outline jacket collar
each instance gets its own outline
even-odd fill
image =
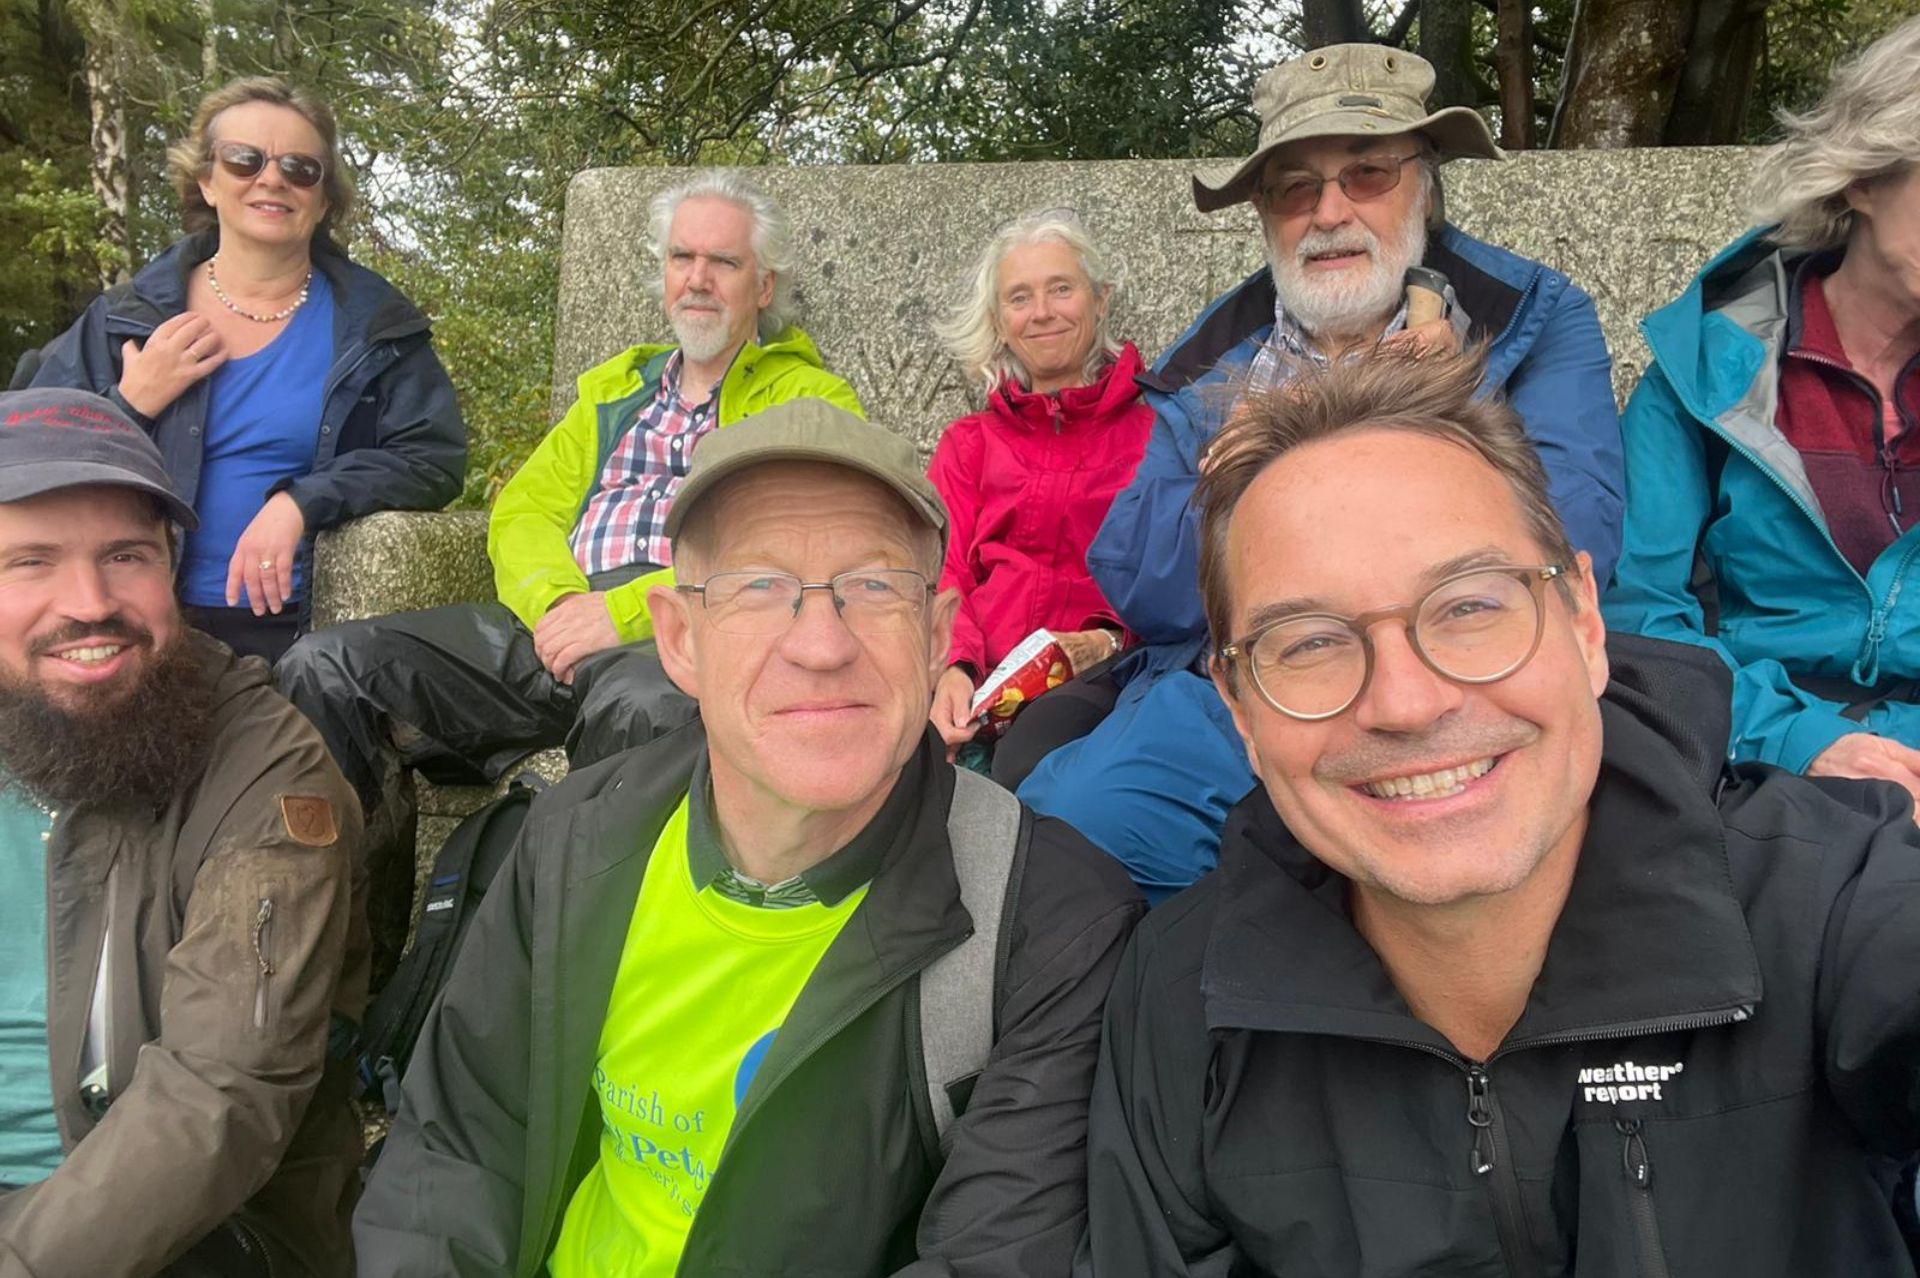
[[[1261,268],[1235,289],[1214,303],[1180,342],[1139,383],[1147,389],[1173,394],[1206,376],[1234,349],[1250,339],[1266,340],[1272,329],[1277,297],[1270,266]],[[1473,320],[1468,340],[1493,340],[1505,333],[1518,313],[1527,291],[1468,260],[1459,249],[1473,241],[1448,223],[1430,235],[1423,263],[1446,274],[1461,308]],[[1540,269],[1537,264],[1527,264],[1536,275]]]
[[[1010,378],[999,383],[989,395],[989,406],[999,419],[1017,428],[1068,432],[1101,426],[1138,397],[1136,378],[1143,372],[1143,363],[1134,344],[1127,341],[1118,355],[1106,363],[1091,383],[1048,394],[1037,394]]]
[[[1718,809],[1668,741],[1625,709],[1611,689],[1601,703],[1604,738],[1601,774],[1590,804],[1590,826],[1567,902],[1552,934],[1545,962],[1524,1011],[1500,1051],[1552,1040],[1604,1037],[1655,1022],[1750,1008],[1762,997],[1758,963],[1739,903],[1733,894]],[[1457,1056],[1447,1040],[1412,1015],[1373,950],[1354,928],[1347,902],[1349,882],[1313,857],[1285,829],[1261,786],[1232,813],[1222,845],[1220,903],[1203,962],[1202,990],[1209,1029],[1255,1029],[1399,1041]]]
[[[367,342],[389,341],[428,330],[428,318],[380,275],[354,264],[331,238],[322,234],[312,241],[313,270],[331,284],[340,314],[337,324],[341,331],[365,333]],[[150,327],[186,309],[188,277],[218,250],[218,231],[207,230],[182,237],[140,271],[130,282],[117,286],[107,294],[110,316]]]

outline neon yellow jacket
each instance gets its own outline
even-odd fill
[[[615,446],[656,394],[672,345],[638,345],[588,370],[577,379],[577,400],[499,493],[490,516],[488,544],[498,598],[530,629],[560,597],[591,590],[587,577],[575,562],[570,537]],[[816,346],[803,331],[790,325],[765,346],[749,343],[741,351],[719,387],[718,424],[722,428],[773,405],[797,398],[818,397],[865,416],[850,385],[824,368]],[[646,601],[650,587],[674,583],[671,568],[644,575],[605,593],[609,613],[624,643],[650,639],[653,629]]]

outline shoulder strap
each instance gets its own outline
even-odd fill
[[[1005,918],[1011,912],[1017,889],[1017,870],[1030,837],[1031,823],[1015,796],[967,769],[954,769],[955,788],[947,825],[962,901],[973,920],[974,933],[923,971],[919,979],[920,1027],[926,1082],[943,1156],[950,1146],[950,1129],[957,1110],[948,1087],[979,1073],[986,1065],[995,1036],[995,993],[1005,962]]]
[[[1731,450],[1730,444],[1715,430],[1703,427],[1704,453],[1708,483],[1709,512],[1696,543],[1693,566],[1688,585],[1701,605],[1703,617],[1703,632],[1708,638],[1717,637],[1720,621],[1720,604],[1717,581],[1705,549],[1707,530],[1712,526],[1718,504],[1722,475]]]

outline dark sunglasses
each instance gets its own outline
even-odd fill
[[[305,189],[318,185],[325,176],[324,162],[311,155],[294,152],[272,155],[259,148],[246,143],[226,142],[217,144],[212,149],[213,158],[231,175],[242,180],[255,178],[269,161],[273,161],[281,175],[290,185]]]

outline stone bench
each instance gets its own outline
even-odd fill
[[[977,406],[960,372],[934,341],[931,327],[984,241],[1009,217],[1029,209],[1068,205],[1128,267],[1114,326],[1151,360],[1177,337],[1206,303],[1261,264],[1263,252],[1253,211],[1243,206],[1207,216],[1193,210],[1185,161],[761,168],[752,175],[786,207],[796,231],[796,284],[802,319],[830,366],[850,380],[875,420],[907,435],[928,452],[946,423]],[[1564,270],[1594,296],[1615,363],[1616,392],[1625,400],[1646,361],[1638,320],[1676,295],[1708,257],[1739,233],[1754,152],[1742,148],[1526,153],[1506,163],[1459,161],[1443,170],[1449,218],[1466,231]],[[552,408],[555,420],[570,404],[579,372],[636,342],[671,340],[655,292],[659,268],[646,243],[647,201],[688,175],[687,169],[598,169],[578,174],[569,189],[562,254]],[[449,603],[492,599],[483,513],[375,515],[320,538],[316,574],[315,625]],[[422,858],[486,792],[420,784]],[[541,771],[557,776],[565,761],[554,750],[536,760]]]

